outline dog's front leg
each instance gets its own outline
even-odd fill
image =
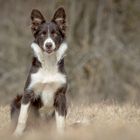
[[[57,130],[59,133],[63,133],[64,132],[65,124],[65,120],[67,112],[66,99],[65,94],[61,94],[60,92],[60,94],[58,93],[55,98],[55,105],[54,103],[55,107],[55,114],[56,124]]]
[[[30,91],[26,91],[23,95],[21,103],[21,105],[18,121],[17,126],[14,133],[15,136],[19,136],[22,135],[23,132],[26,126],[26,124],[28,116],[28,111],[30,104],[32,96],[32,92]]]

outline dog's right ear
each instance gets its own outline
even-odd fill
[[[39,10],[35,9],[33,9],[31,13],[31,21],[32,19],[31,29],[33,33],[34,36],[39,26],[40,25],[45,22],[45,19]]]

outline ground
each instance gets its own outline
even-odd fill
[[[67,125],[67,129],[64,136],[59,136],[50,129],[49,129],[45,127],[38,128],[34,130],[31,130],[25,133],[22,139],[28,140],[29,139],[35,139],[33,140],[40,139],[57,139],[60,137],[60,139],[75,139],[86,140],[84,139],[93,140],[112,140],[130,140],[140,139],[139,128],[140,130],[140,110],[139,106],[138,106],[131,104],[120,105],[113,103],[114,104],[98,103],[97,104],[87,105],[79,104],[81,105],[72,105],[69,107],[67,119],[66,121]],[[0,129],[1,133],[0,136],[4,139],[12,138],[9,132],[10,120],[9,111],[9,107],[8,105],[6,106],[1,106],[0,109]]]

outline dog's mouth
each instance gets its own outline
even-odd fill
[[[46,49],[45,51],[49,54],[50,54],[54,51],[51,49]]]

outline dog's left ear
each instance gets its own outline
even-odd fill
[[[53,15],[52,21],[56,23],[59,27],[61,29],[62,33],[65,33],[66,27],[66,15],[65,11],[63,7],[59,7],[61,8],[58,8],[54,14],[54,17]]]

